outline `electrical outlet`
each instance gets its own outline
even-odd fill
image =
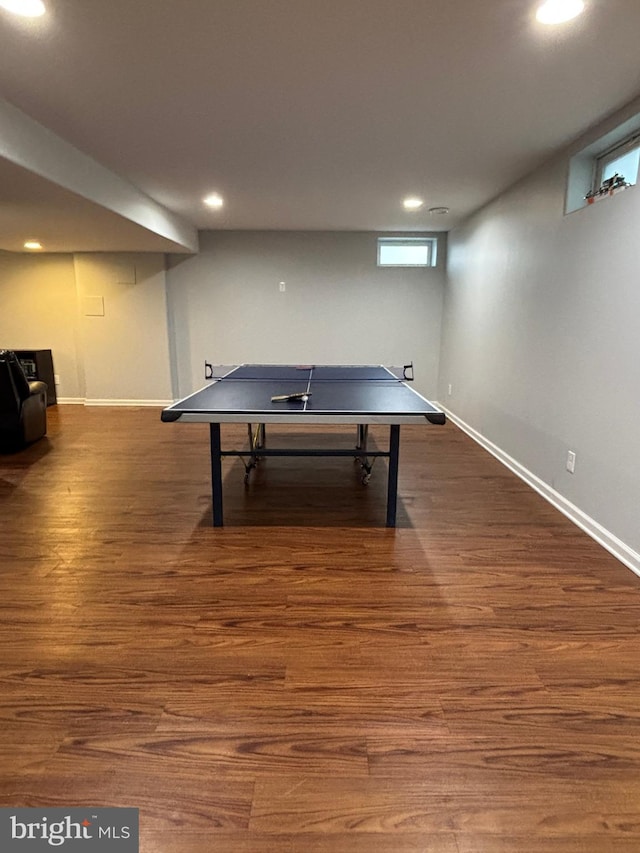
[[[279,291],[282,292],[286,292],[286,282],[282,281],[280,281],[279,284]]]
[[[57,374],[55,374],[54,377],[54,381],[57,386],[60,382],[60,376]]]
[[[451,396],[452,394],[452,384],[449,384],[448,387],[448,396]]]
[[[575,452],[569,450],[567,454],[566,466],[566,470],[572,474],[575,472],[576,456]]]

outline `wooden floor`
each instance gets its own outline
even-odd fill
[[[207,427],[160,423],[158,409],[50,408],[48,439],[18,454],[0,456],[0,806],[139,806],[142,853],[636,853],[640,850],[640,580],[453,426],[403,428],[397,530],[384,529],[385,462],[377,462],[370,485],[362,486],[351,460],[269,459],[246,491],[240,461],[225,461],[225,528],[212,529]],[[225,432],[241,441],[245,432],[233,426]]]

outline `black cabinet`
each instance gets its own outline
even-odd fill
[[[38,380],[47,383],[47,406],[57,404],[56,388],[53,365],[52,350],[15,350],[16,355],[29,381]]]

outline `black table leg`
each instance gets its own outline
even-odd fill
[[[213,527],[219,527],[223,526],[222,476],[221,461],[221,448],[220,423],[210,423],[210,443],[211,465],[212,489],[213,513]]]
[[[397,493],[398,470],[399,460],[400,425],[390,425],[389,446],[389,457],[386,524],[387,527],[395,527],[396,523]]]

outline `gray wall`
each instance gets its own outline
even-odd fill
[[[448,284],[445,299],[439,399],[459,421],[561,508],[635,569],[640,570],[640,279],[640,188],[635,188],[565,216],[563,211],[569,150],[507,192],[449,236]],[[575,474],[565,470],[568,449],[577,453]],[[607,128],[595,129],[594,137]]]
[[[106,254],[78,254],[74,256],[83,373],[86,401],[92,403],[122,402],[151,404],[162,403],[171,398],[171,380],[166,300],[165,261],[162,254]],[[91,304],[97,297],[102,304],[104,313],[96,316]]]
[[[413,360],[416,366],[416,388],[431,398],[436,394],[447,235],[439,234],[438,267],[431,269],[378,269],[376,233],[298,232],[203,232],[200,236],[200,254],[188,258],[172,257],[167,275],[169,313],[172,327],[175,396],[182,396],[203,385],[204,360],[221,365],[249,362],[318,363],[380,363],[397,366]],[[279,291],[283,280],[287,290]]]
[[[58,394],[68,399],[84,398],[84,386],[80,369],[78,318],[73,256],[69,254],[51,255],[33,255],[17,253],[0,252],[0,348],[19,349],[51,349],[54,354],[54,369],[60,380]]]
[[[0,253],[0,347],[19,349],[52,349],[57,383],[58,400],[62,402],[117,403],[136,405],[165,404],[171,400],[171,381],[165,283],[165,257],[161,254],[89,254],[32,255],[16,253]],[[101,304],[101,314],[88,304],[92,300]]]
[[[428,396],[436,395],[447,237],[439,234],[438,268],[430,269],[381,269],[376,266],[376,233],[280,232],[202,232],[200,255],[168,257],[166,272],[164,255],[91,253],[55,256],[0,253],[0,345],[18,348],[52,348],[60,401],[154,405],[185,395],[204,384],[204,361],[231,364],[245,361],[363,363],[402,364],[413,359],[416,367],[416,388]]]

